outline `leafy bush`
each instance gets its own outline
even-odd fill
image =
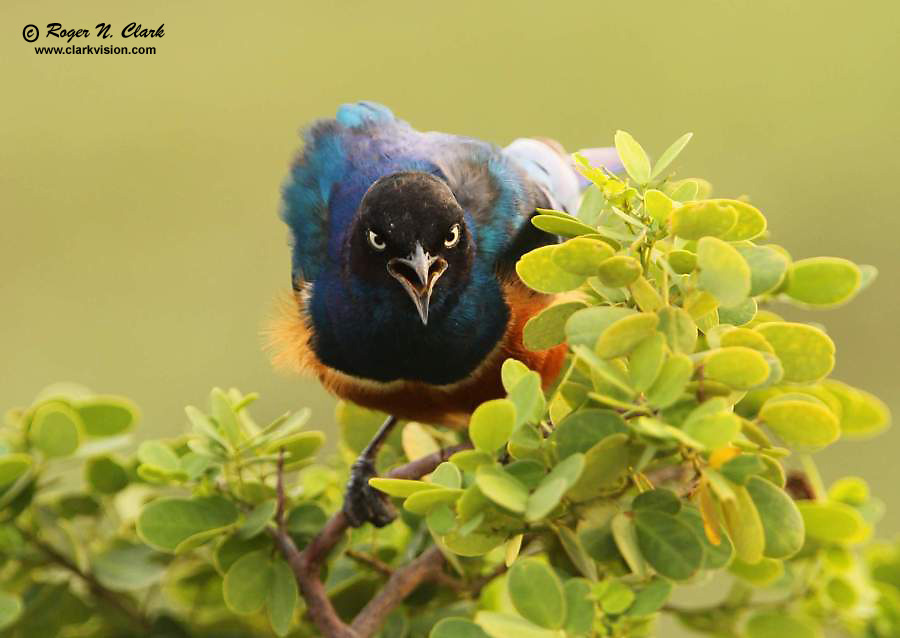
[[[525,343],[535,350],[568,343],[569,362],[557,386],[543,393],[538,375],[513,359],[502,366],[507,397],[483,403],[473,415],[467,436],[409,422],[382,449],[373,485],[395,499],[401,518],[387,528],[350,530],[339,508],[348,467],[384,416],[339,404],[340,444],[324,463],[313,460],[325,437],[305,429],[306,411],[260,426],[249,414],[255,395],[213,390],[208,410],[186,409],[191,433],[175,440],[143,442],[132,455],[119,452],[138,417],[131,402],[70,386],[49,388],[27,408],[9,412],[0,449],[0,546],[3,558],[0,627],[3,636],[360,636],[455,638],[651,636],[659,614],[670,614],[701,634],[758,638],[821,636],[825,626],[872,638],[900,635],[900,544],[866,544],[882,508],[861,479],[849,476],[825,487],[808,453],[838,440],[875,434],[888,425],[889,414],[878,398],[828,377],[834,365],[835,344],[820,326],[791,322],[760,306],[775,299],[813,308],[841,305],[873,281],[875,269],[828,257],[793,260],[784,248],[767,242],[766,218],[744,200],[710,199],[705,180],[665,178],[666,169],[690,137],[680,138],[653,166],[635,139],[620,131],[615,140],[630,179],[620,179],[579,159],[581,172],[592,182],[577,215],[541,210],[533,224],[568,240],[524,255],[516,270],[532,289],[567,296],[526,324]],[[716,579],[726,593],[711,607],[683,608],[668,601],[677,585]]]

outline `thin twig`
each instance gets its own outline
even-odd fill
[[[299,550],[291,537],[283,527],[268,530],[278,549],[291,567],[307,607],[310,618],[325,638],[368,638],[376,632],[389,612],[423,581],[436,578],[442,572],[443,556],[436,547],[432,547],[403,568],[393,570],[387,582],[382,589],[359,613],[350,625],[342,621],[331,603],[319,575],[320,569],[329,554],[344,536],[349,524],[343,511],[337,511],[303,551]],[[390,478],[418,479],[431,472],[441,463],[458,451],[470,448],[470,444],[458,444],[444,449],[396,468],[386,475]],[[279,481],[283,481],[283,467],[279,467]]]
[[[285,500],[284,481],[284,447],[279,449],[277,465],[277,483],[276,487],[277,503],[277,507],[275,515],[275,520],[278,530],[283,531],[284,527]]]
[[[394,568],[372,555],[367,553],[348,548],[344,553],[348,557],[357,562],[371,568],[375,571],[387,576],[391,576],[395,572]]]
[[[84,571],[67,557],[28,531],[17,526],[16,528],[21,534],[25,538],[42,553],[54,563],[70,572],[79,578],[86,584],[93,595],[99,599],[104,601],[128,618],[143,630],[149,629],[151,624],[148,618],[138,609],[129,604],[119,595],[103,586],[93,574]]]

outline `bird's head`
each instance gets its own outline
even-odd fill
[[[445,182],[431,174],[423,172],[402,172],[388,175],[377,180],[364,195],[350,230],[347,266],[352,274],[371,285],[380,286],[391,292],[402,290],[411,302],[410,312],[416,312],[424,325],[428,324],[430,309],[434,307],[438,299],[445,299],[466,281],[472,264],[474,247],[462,208]]]

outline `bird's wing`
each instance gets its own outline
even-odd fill
[[[282,217],[290,228],[293,246],[293,281],[314,281],[328,260],[338,251],[343,231],[364,192],[372,182],[390,169],[397,151],[414,132],[405,122],[396,118],[389,109],[372,101],[341,105],[334,118],[318,120],[303,132],[304,146],[293,165],[283,189]]]

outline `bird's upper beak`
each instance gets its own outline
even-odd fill
[[[412,300],[424,325],[427,325],[430,299],[434,285],[447,269],[448,265],[446,260],[441,257],[431,256],[424,250],[421,244],[417,242],[413,253],[405,258],[391,258],[387,264],[387,269],[391,276],[398,280]]]

